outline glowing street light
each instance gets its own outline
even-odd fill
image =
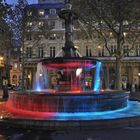
[[[31,75],[29,73],[28,78],[31,79]]]
[[[1,55],[0,57],[0,61],[3,61],[4,59]]]
[[[39,75],[40,77],[44,75],[42,74],[41,72]]]
[[[0,67],[4,67],[4,57],[0,56]]]
[[[101,48],[100,44],[98,47],[97,45],[98,49],[102,49]]]
[[[127,34],[127,33],[125,31],[123,34],[125,38]]]

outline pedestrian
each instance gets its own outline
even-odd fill
[[[131,91],[134,92],[136,91],[134,82],[131,87]]]

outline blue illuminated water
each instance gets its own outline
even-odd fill
[[[96,66],[97,68],[96,69],[95,78],[95,82],[93,90],[95,91],[99,91],[100,89],[100,84],[101,84],[100,80],[101,76],[100,78],[101,66],[101,62],[97,62]]]
[[[114,110],[116,111],[111,111],[95,112],[90,112],[68,113],[56,113],[56,115],[52,118],[50,119],[53,120],[63,120],[61,121],[68,120],[99,120],[112,119],[127,118],[131,117],[140,116],[140,102],[136,101],[128,101],[128,106],[122,109]]]

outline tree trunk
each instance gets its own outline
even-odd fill
[[[116,85],[115,86],[117,90],[122,90],[122,82],[121,69],[121,58],[120,57],[116,57],[116,84],[115,82]]]

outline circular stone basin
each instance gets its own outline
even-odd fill
[[[27,91],[23,92],[12,92],[9,94],[9,98],[6,104],[7,107],[14,108],[18,110],[31,111],[36,112],[47,113],[45,112],[54,113],[65,113],[88,112],[108,111],[113,110],[120,109],[126,107],[127,105],[128,98],[129,94],[128,92],[120,91],[106,91],[98,93],[92,91],[86,92],[79,92],[81,93],[71,92],[64,93],[62,92],[44,91],[40,92],[30,91]]]

